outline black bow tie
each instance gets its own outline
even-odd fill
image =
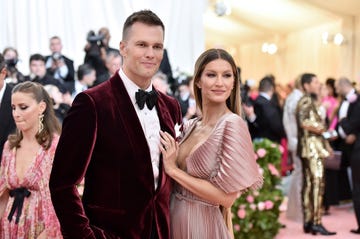
[[[157,101],[157,95],[156,91],[153,90],[149,92],[139,89],[135,94],[136,101],[141,111],[144,107],[145,103],[150,110],[154,107]]]

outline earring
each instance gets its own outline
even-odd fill
[[[41,114],[40,116],[39,114],[39,119],[38,130],[38,134],[39,134],[43,131],[44,127],[43,123],[44,115],[45,114]]]

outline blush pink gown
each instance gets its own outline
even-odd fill
[[[21,180],[17,177],[15,163],[16,149],[10,149],[7,141],[5,144],[1,163],[0,174],[0,192],[2,192],[7,188],[11,190],[17,188],[24,187],[31,192],[30,196],[24,199],[22,211],[18,224],[15,223],[17,213],[16,211],[10,223],[8,216],[14,201],[14,197],[10,197],[0,222],[0,238],[12,239],[19,238],[37,238],[45,229],[47,234],[47,238],[52,238],[57,239],[62,238],[60,230],[60,225],[55,213],[51,200],[49,188],[49,181],[55,150],[58,142],[59,136],[54,136],[52,144],[48,150],[40,148],[32,163],[25,174],[24,178]]]
[[[208,139],[190,155],[186,159],[186,171],[192,176],[206,180],[227,193],[240,192],[258,188],[262,185],[263,179],[259,172],[258,166],[256,162],[252,143],[246,123],[236,114],[230,113],[221,117],[217,123]],[[226,226],[225,222],[218,205],[198,197],[188,190],[178,184],[175,184],[171,204],[171,222],[172,238],[177,239],[191,238],[192,239],[215,238],[224,239],[231,238],[229,231]],[[184,141],[196,126],[196,122],[201,119],[196,119],[189,122],[184,128],[184,135],[180,143]]]

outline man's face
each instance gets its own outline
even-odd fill
[[[93,70],[89,73],[90,74],[84,75],[83,80],[88,87],[89,85],[89,87],[93,85],[96,79],[96,72],[97,71]]]
[[[305,89],[307,93],[316,94],[314,95],[319,95],[320,91],[320,87],[321,87],[320,83],[317,77],[313,77],[311,82],[309,84],[305,84]]]
[[[35,75],[41,78],[46,75],[46,70],[45,63],[43,61],[39,60],[32,60],[30,63],[30,72]]]
[[[56,38],[52,39],[50,41],[50,49],[52,53],[61,53],[62,48],[62,44],[60,39]]]
[[[126,75],[133,81],[140,86],[147,82],[150,83],[151,79],[158,70],[163,56],[163,48],[164,32],[161,26],[151,26],[138,22],[133,24],[126,37],[120,44],[120,51],[123,57],[123,69]]]

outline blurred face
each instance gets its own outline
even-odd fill
[[[60,39],[54,38],[55,39],[51,39],[50,42],[50,49],[52,53],[61,53],[62,48],[62,44]]]
[[[108,29],[106,28],[102,28],[99,30],[99,34],[100,34],[104,35],[104,39],[102,41],[105,46],[108,46],[109,45],[110,37],[111,37]]]
[[[37,103],[32,94],[28,93],[16,92],[13,93],[11,98],[12,110],[12,114],[17,127],[20,131],[25,132],[32,132],[30,131],[37,132],[38,128],[39,116],[45,111],[46,107],[45,102]]]
[[[318,95],[320,94],[320,90],[321,86],[319,81],[317,77],[313,77],[311,82],[308,84],[304,84],[305,91],[308,93],[310,93]]]
[[[120,69],[122,62],[121,56],[117,56],[119,57],[111,57],[111,58],[107,60],[106,65],[106,66],[108,69],[110,73],[110,75],[111,75],[115,74],[118,69]]]
[[[6,60],[13,59],[17,59],[17,56],[16,52],[10,49],[11,50],[7,50],[4,55],[4,59]]]
[[[83,80],[87,86],[91,86],[93,85],[95,80],[96,80],[96,72],[97,71],[93,70],[89,73],[90,74],[84,75]]]
[[[125,74],[136,84],[142,88],[148,87],[154,74],[157,72],[163,57],[163,45],[164,33],[161,26],[150,26],[137,22],[132,25],[126,38],[120,44],[120,51],[123,58],[123,69]]]
[[[196,83],[197,87],[201,88],[201,92],[203,104],[212,103],[222,103],[226,104],[226,101],[229,97],[234,86],[235,77],[233,73],[231,65],[226,61],[222,59],[217,59],[212,61],[206,65],[203,71],[199,81]]]
[[[39,60],[32,60],[30,64],[30,70],[32,74],[33,72],[33,74],[42,78],[46,74],[46,70],[45,63],[43,61]]]

